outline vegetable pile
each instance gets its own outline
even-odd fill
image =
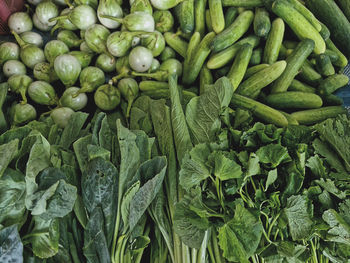
[[[12,14],[8,21],[14,40],[0,44],[0,133],[0,262],[62,262],[121,263],[154,262],[158,263],[289,262],[350,262],[350,119],[341,99],[333,93],[350,81],[342,71],[348,63],[350,34],[350,1],[344,0],[172,0],[28,0],[27,10]]]

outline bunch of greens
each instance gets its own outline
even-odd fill
[[[0,262],[23,262],[23,259],[38,262],[141,262],[143,251],[150,242],[150,229],[145,213],[161,188],[167,166],[166,158],[152,155],[154,139],[148,137],[142,130],[132,131],[123,126],[120,118],[102,113],[96,114],[89,124],[85,123],[89,114],[77,112],[71,116],[66,127],[62,129],[49,117],[37,121],[33,121],[22,127],[11,129],[0,135],[0,212]]]

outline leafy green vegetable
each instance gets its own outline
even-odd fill
[[[20,238],[16,225],[13,225],[6,228],[3,228],[0,232],[0,261],[3,262],[22,262],[23,260],[23,245]]]

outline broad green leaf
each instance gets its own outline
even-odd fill
[[[141,186],[134,196],[130,204],[129,223],[130,230],[132,230],[145,212],[154,199],[161,188],[165,176],[167,165],[165,157],[156,157],[153,159],[148,161],[140,166],[141,176],[148,181]]]
[[[108,161],[110,160],[111,154],[108,150],[99,146],[91,144],[89,144],[88,146],[87,144],[88,158],[89,161],[95,158],[100,157]]]
[[[76,201],[74,205],[74,212],[79,222],[82,226],[84,228],[86,227],[88,220],[84,204],[81,196],[79,195],[77,195],[77,197]]]
[[[323,162],[321,158],[317,155],[313,155],[315,156],[311,156],[307,161],[306,166],[311,170],[313,174],[320,178],[324,178],[326,175],[326,170],[323,164]]]
[[[147,236],[140,236],[132,240],[132,245],[131,243],[130,249],[134,252],[141,251],[147,247],[151,242],[150,238]]]
[[[9,168],[5,170],[5,171],[3,176],[0,181],[0,224],[4,226],[9,226],[15,224],[22,224],[23,219],[26,220],[25,214],[26,210],[25,203],[25,186],[24,175]]]
[[[75,155],[79,165],[81,171],[84,172],[87,166],[88,160],[88,154],[87,145],[91,143],[92,139],[92,135],[91,134],[84,137],[80,138],[76,141],[73,143],[73,147]]]
[[[48,200],[54,195],[59,184],[59,182],[55,182],[55,183],[45,190],[35,192],[31,197],[31,200],[33,204],[34,205],[30,207],[31,213],[33,215],[39,215],[43,214],[46,210]]]
[[[210,171],[206,165],[207,160],[210,154],[210,147],[206,144],[198,144],[188,153],[184,157],[179,174],[179,182],[182,187],[186,190],[188,190],[194,186],[198,185],[202,181],[209,177],[211,175]]]
[[[7,143],[15,139],[17,139],[21,142],[24,138],[26,138],[31,131],[31,130],[29,127],[25,126],[21,127],[20,127],[7,130],[7,131],[0,135],[0,145],[3,144]]]
[[[29,156],[28,161],[26,167],[26,174],[25,178],[26,184],[26,207],[30,210],[34,205],[34,199],[37,198],[33,196],[38,186],[36,182],[36,177],[41,171],[50,166],[50,146],[47,140],[43,136],[39,135],[36,141],[29,152]]]
[[[186,107],[186,120],[195,144],[215,141],[215,136],[221,125],[220,115],[225,108],[229,105],[233,92],[232,86],[228,78],[224,77],[216,81],[212,89],[210,89],[199,97],[196,97],[190,100]]]
[[[1,230],[0,231],[0,262],[7,263],[22,263],[23,261],[23,245],[20,238],[16,225],[13,225],[8,227]]]
[[[259,160],[261,163],[269,165],[269,167],[274,168],[275,168],[282,163],[291,161],[291,157],[289,156],[287,148],[284,147],[278,144],[269,144],[258,149],[256,153],[259,158]]]
[[[296,195],[300,190],[302,188],[305,177],[304,176],[293,160],[292,162],[288,163],[286,167],[285,167],[280,171],[284,174],[287,174],[286,179],[286,187],[283,193],[282,198],[282,199],[284,203],[287,199],[287,198],[293,195]]]
[[[175,232],[181,239],[182,242],[188,246],[199,249],[201,246],[206,231],[209,227],[209,222],[207,218],[202,218],[188,208],[189,200],[184,199],[175,205],[175,211],[173,220],[173,224]]]
[[[84,242],[83,253],[86,258],[88,263],[110,263],[111,261],[106,239],[103,229],[104,229],[104,219],[102,209],[99,207],[95,207],[90,216],[88,223],[84,232]]]
[[[79,135],[84,124],[88,116],[88,114],[83,112],[75,112],[70,118],[67,125],[64,129],[60,139],[59,145],[66,149],[68,149],[74,141],[75,142],[79,137]]]
[[[32,216],[35,223],[32,231],[29,235],[30,237],[29,239],[32,245],[33,252],[37,257],[42,258],[48,258],[54,256],[58,252],[59,246],[59,223],[58,219],[48,220],[44,220],[38,216]]]
[[[350,199],[345,200],[344,202],[340,203],[339,208],[339,212],[340,214],[349,225],[350,225]]]
[[[324,180],[322,177],[320,180],[315,180],[315,182],[330,193],[334,195],[340,199],[345,199],[346,197],[346,193],[338,189],[333,181],[329,179]]]
[[[145,131],[148,135],[151,134],[153,129],[152,124],[150,113],[151,104],[153,101],[150,97],[146,96],[140,96],[139,98],[135,100],[131,109],[130,120],[130,128],[133,130],[141,130]]]
[[[333,209],[328,209],[330,210],[327,210],[323,213],[322,218],[330,227],[330,228],[327,233],[327,237],[330,241],[342,243],[348,245],[350,245],[350,226],[344,219],[344,218]]]
[[[106,232],[106,238],[109,245],[112,240],[117,207],[118,185],[118,171],[112,163],[99,157],[94,159],[89,162],[85,172],[82,174],[82,196],[84,204],[88,212],[91,214],[96,207],[101,207],[103,212]]]
[[[312,146],[314,147],[316,153],[326,158],[326,161],[335,169],[339,172],[346,172],[346,170],[340,159],[338,157],[336,153],[324,142],[317,138],[312,142]]]
[[[306,196],[299,195],[295,196],[292,196],[287,199],[287,203],[286,207],[284,211],[288,220],[289,230],[293,240],[299,240],[307,238],[311,233],[313,225],[313,219],[312,221],[313,213],[313,206]]]
[[[257,216],[252,213],[241,205],[237,204],[235,211],[234,218],[219,228],[218,232],[219,245],[223,252],[223,256],[228,260],[236,262],[243,262],[241,263],[249,262],[248,258],[252,256],[256,251],[260,242],[263,230],[263,226]]]
[[[10,163],[16,155],[18,151],[18,147],[19,141],[18,139],[14,139],[8,143],[1,145],[0,146],[0,180],[3,175],[5,170]]]
[[[290,149],[291,148],[295,148],[298,144],[303,143],[304,143],[308,144],[312,138],[312,130],[311,128],[307,126],[297,125],[288,125],[288,126],[285,130],[282,137],[282,141],[283,145],[284,145]]]
[[[190,135],[183,110],[180,99],[180,95],[177,83],[177,75],[173,74],[169,76],[169,88],[170,92],[171,110],[171,118],[174,138],[178,162],[181,163],[186,153],[192,148],[192,144],[191,140]]]
[[[269,171],[268,174],[265,186],[265,190],[263,191],[267,191],[268,187],[274,183],[277,179],[278,175],[277,168],[274,169]]]
[[[129,225],[130,205],[135,195],[140,188],[140,181],[137,181],[126,191],[123,197],[121,204],[121,214],[124,226],[124,229],[126,229],[130,226]]]
[[[92,134],[92,141],[91,143],[95,145],[99,145],[99,132],[101,128],[101,124],[103,119],[106,117],[106,113],[102,112],[96,113],[93,119]]]
[[[213,152],[209,157],[210,160],[213,160],[214,164],[214,175],[220,179],[222,181],[233,179],[241,178],[243,173],[240,165],[239,165],[233,160],[225,156],[223,152]]]
[[[255,153],[251,153],[249,156],[249,158],[247,164],[245,176],[247,178],[253,176],[254,176],[260,173],[260,169],[259,158]]]

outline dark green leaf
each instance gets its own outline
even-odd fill
[[[88,116],[88,114],[87,113],[79,112],[75,112],[70,118],[67,125],[64,129],[60,139],[59,145],[66,149],[68,149],[71,145],[74,142],[78,139],[82,128]]]
[[[214,152],[210,154],[209,159],[213,161],[214,165],[214,175],[220,179],[222,181],[233,179],[241,178],[243,173],[240,165],[237,164],[234,160],[229,158],[222,152]]]
[[[193,141],[195,144],[207,142],[211,142],[215,140],[215,135],[221,127],[220,113],[229,105],[233,92],[232,85],[228,78],[224,77],[216,81],[213,88],[209,90],[200,96],[194,98],[187,104],[186,109],[186,120],[189,128],[193,137]]]
[[[88,158],[89,161],[95,158],[99,157],[104,159],[108,161],[110,160],[111,154],[108,150],[99,146],[91,144],[89,144],[88,146],[87,144]]]
[[[306,238],[310,235],[310,231],[312,230],[313,223],[312,219],[313,213],[313,206],[306,196],[297,195],[299,196],[292,196],[287,199],[287,204],[285,209],[284,209],[286,216],[288,220],[289,230],[293,240],[300,240]]]
[[[252,213],[246,209],[242,206],[238,204],[236,207],[235,212],[234,218],[228,222],[223,226],[219,228],[219,232],[218,236],[220,248],[223,250],[223,256],[227,259],[231,261],[240,262],[249,262],[248,258],[252,256],[256,251],[258,247],[262,235],[263,227],[259,219]]]
[[[327,233],[328,233],[327,237],[330,241],[342,243],[348,245],[350,245],[350,225],[346,222],[342,216],[337,213],[334,209],[331,209],[327,210],[323,213],[322,218],[330,227],[330,228]]]
[[[18,139],[14,139],[8,143],[0,145],[0,157],[1,155],[0,162],[0,180],[3,175],[5,170],[16,155],[17,154],[19,141]]]
[[[0,230],[0,262],[5,263],[22,263],[23,261],[23,246],[16,225],[14,225]]]
[[[276,167],[282,163],[291,161],[291,158],[288,153],[288,150],[284,147],[278,144],[269,144],[258,149],[256,153],[259,158],[259,160],[261,163],[269,165],[272,169]]]
[[[326,170],[323,164],[323,162],[321,158],[317,155],[313,155],[315,156],[311,156],[307,161],[306,166],[309,167],[313,174],[320,178],[324,178],[326,174]]]
[[[333,181],[329,179],[324,180],[322,177],[320,180],[315,180],[316,183],[326,190],[332,194],[336,196],[340,199],[345,199],[346,197],[346,193],[338,189]]]
[[[77,160],[81,171],[85,171],[88,161],[88,154],[87,145],[91,143],[92,139],[92,135],[88,135],[79,139],[73,143],[73,147],[75,154]]]
[[[275,169],[269,171],[268,174],[265,186],[265,191],[267,191],[268,187],[274,183],[277,179],[278,175],[276,167]]]

